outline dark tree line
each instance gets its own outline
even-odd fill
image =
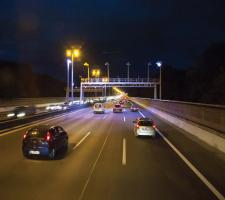
[[[196,102],[208,103],[213,104],[225,104],[225,43],[215,43],[208,47],[204,52],[199,58],[193,66],[185,70],[179,70],[174,68],[170,66],[164,66],[163,71],[163,88],[163,99],[178,100]]]
[[[64,96],[65,94],[64,89],[65,85],[64,83],[49,76],[45,75],[37,74],[33,73],[31,65],[22,63],[11,62],[7,61],[0,61],[0,98],[20,98],[35,97],[39,97]]]

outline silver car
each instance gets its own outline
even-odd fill
[[[140,118],[138,119],[134,121],[133,120],[134,126],[134,132],[136,137],[141,136],[148,136],[155,137],[156,135],[156,131],[155,129],[156,127],[154,123],[151,119],[147,118]]]

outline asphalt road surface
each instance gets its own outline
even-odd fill
[[[224,155],[209,148],[191,138],[185,133],[153,116],[147,110],[141,110],[141,112],[131,112],[127,109],[122,113],[113,113],[111,108],[107,109],[106,114],[93,114],[92,108],[85,108],[68,114],[63,114],[59,117],[41,122],[44,124],[61,125],[69,133],[69,149],[66,153],[60,152],[55,160],[50,160],[43,158],[30,159],[24,158],[21,152],[21,143],[23,135],[28,128],[23,128],[0,135],[0,199],[5,200],[16,200],[21,199],[38,200],[43,199],[62,200],[79,200],[83,199],[96,200],[130,200],[134,199],[159,200],[200,200],[209,200],[221,198],[225,195],[225,162]],[[175,146],[206,179],[211,185],[209,186],[202,180],[193,171],[181,158],[173,148],[158,134],[157,138],[135,138],[133,131],[133,125],[132,121],[141,115],[152,117],[155,121],[160,132]],[[219,192],[220,197],[216,197],[215,192]]]

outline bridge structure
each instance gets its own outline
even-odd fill
[[[160,85],[160,83],[158,79],[138,78],[94,78],[89,78],[91,79],[86,78],[82,78],[81,80],[80,87],[80,101],[82,101],[84,96],[84,90],[94,88],[98,88],[105,89],[106,92],[106,88],[111,88],[115,87],[120,88],[154,88],[154,99],[157,99],[157,85]]]

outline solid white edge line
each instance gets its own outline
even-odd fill
[[[127,139],[123,138],[123,145],[122,158],[122,165],[126,165],[126,140]]]
[[[39,124],[48,122],[49,121],[55,120],[59,118],[65,117],[72,114],[77,113],[84,110],[85,109],[86,109],[88,108],[84,108],[84,109],[82,109],[72,112],[62,115],[58,116],[45,119],[36,121],[36,122],[26,125],[25,125],[21,127],[21,125],[16,127],[14,127],[14,129],[10,131],[11,130],[7,131],[7,128],[5,131],[7,132],[1,133],[0,132],[0,137],[7,135],[11,133],[12,133],[28,128]]]
[[[124,123],[126,120],[125,115],[124,117]]]
[[[87,138],[91,133],[91,131],[90,131],[88,132],[87,132],[83,138],[73,147],[73,151],[74,150]]]
[[[188,160],[173,144],[160,132],[158,128],[155,128],[155,129],[163,139],[172,149],[184,162],[196,175],[207,187],[219,200],[225,200],[225,197],[214,187],[212,183],[210,183],[204,175]],[[143,113],[139,112],[143,117],[145,117]]]

